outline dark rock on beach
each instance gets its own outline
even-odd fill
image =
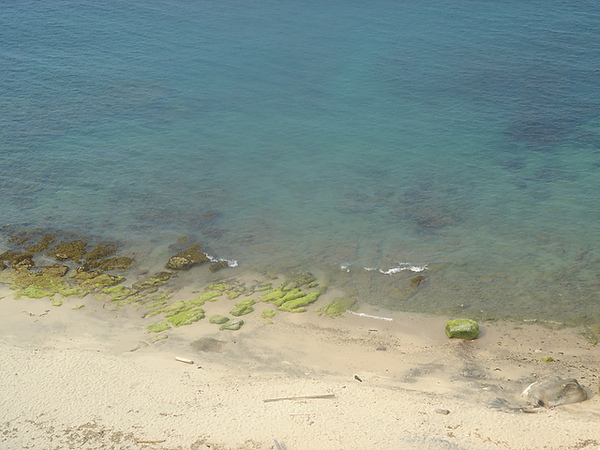
[[[206,263],[210,261],[206,255],[200,251],[200,244],[196,243],[187,249],[180,252],[170,258],[166,265],[166,269],[177,270],[187,270],[194,266]]]

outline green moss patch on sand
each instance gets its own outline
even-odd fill
[[[203,309],[199,308],[196,308],[191,310],[183,311],[176,313],[166,315],[167,322],[177,327],[190,324],[196,322],[201,319],[205,317],[205,313]]]
[[[102,289],[101,292],[109,296],[111,301],[116,302],[122,301],[132,296],[136,295],[138,291],[121,285],[114,286],[108,287]]]
[[[206,289],[219,292],[224,296],[229,299],[235,299],[244,294],[249,292],[246,287],[235,279],[225,279],[210,284]]]
[[[231,331],[236,331],[240,329],[244,324],[244,321],[241,319],[232,319],[222,324],[219,328],[219,330],[224,331],[228,330]]]
[[[148,326],[147,329],[149,332],[160,333],[163,331],[170,329],[172,327],[168,324],[163,322],[164,323],[153,324]]]
[[[316,301],[327,288],[320,285],[315,282],[315,277],[311,274],[301,274],[297,279],[284,281],[279,287],[273,288],[267,291],[261,296],[260,300],[264,302],[271,303],[277,306],[279,310],[297,313],[306,311],[308,306]]]
[[[50,297],[56,294],[64,296],[81,295],[85,294],[82,290],[74,288],[64,279],[64,277],[55,272],[47,271],[34,272],[27,270],[22,270],[12,271],[3,271],[0,281],[9,284],[10,288],[16,291],[14,297],[17,299],[23,296],[30,298],[39,298]]]
[[[230,318],[226,316],[220,315],[214,315],[210,317],[209,322],[212,324],[222,324],[230,320]]]
[[[255,304],[255,300],[249,298],[237,302],[234,308],[229,313],[234,316],[239,316],[248,314],[254,311],[253,305]]]
[[[356,303],[356,299],[348,298],[336,299],[338,300],[331,301],[326,304],[321,308],[314,310],[319,314],[328,316],[333,318],[341,316],[344,312],[352,308],[352,306]]]
[[[172,272],[165,271],[161,271],[156,273],[137,282],[133,284],[133,288],[138,290],[155,289],[160,286],[166,284],[170,280],[172,276]]]

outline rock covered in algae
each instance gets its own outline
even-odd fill
[[[235,307],[229,312],[234,316],[239,316],[251,313],[254,309],[253,306],[256,302],[252,299],[243,299],[245,300],[238,301]]]
[[[150,289],[155,288],[166,283],[171,279],[172,273],[166,271],[162,271],[156,273],[133,284],[133,288],[140,290]]]
[[[276,311],[269,309],[265,310],[264,310],[261,316],[264,319],[270,319],[274,317],[277,314]]]
[[[81,240],[75,240],[68,242],[63,242],[57,245],[51,256],[60,261],[71,260],[78,263],[82,260],[86,253],[86,248],[88,244]]]
[[[137,290],[134,290],[121,285],[112,286],[108,287],[102,289],[101,292],[110,296],[110,301],[121,301],[136,294],[137,294]]]
[[[41,270],[41,272],[47,275],[54,276],[62,277],[66,275],[69,271],[69,267],[64,265],[58,264],[54,264],[49,266],[39,267]]]
[[[11,289],[16,289],[15,298],[19,298],[23,296],[31,298],[38,298],[49,297],[55,294],[66,296],[82,294],[81,290],[72,288],[63,277],[58,272],[46,271],[34,272],[27,270],[18,270],[7,275]]]
[[[479,334],[479,325],[475,321],[468,319],[455,319],[447,322],[445,326],[445,331],[446,335],[450,338],[458,338],[462,339],[473,340],[477,338]]]
[[[219,328],[222,331],[228,330],[235,331],[239,330],[245,322],[241,319],[232,319],[222,324]]]
[[[210,317],[209,322],[213,324],[223,324],[230,320],[227,316],[219,315],[214,315]]]
[[[334,301],[330,301],[321,308],[320,308],[315,311],[321,315],[325,315],[331,317],[339,317],[356,303],[356,300],[348,297],[348,298],[339,299]]]
[[[99,270],[93,270],[87,271],[80,268],[70,275],[74,281],[81,285],[83,287],[90,289],[98,289],[116,285],[125,280],[125,277],[107,274]]]
[[[170,314],[166,316],[166,320],[171,324],[177,327],[185,325],[189,325],[200,320],[205,317],[205,313],[203,309],[199,308],[194,309],[182,311],[177,313]]]
[[[166,269],[177,270],[187,270],[194,266],[202,264],[210,261],[206,254],[200,251],[200,244],[196,243],[187,249],[180,252],[170,258],[166,265]]]
[[[164,323],[155,324],[147,326],[147,330],[150,332],[159,333],[166,330],[171,328],[172,327],[168,324],[163,322]]]
[[[26,253],[9,250],[0,255],[0,260],[7,261],[10,266],[17,270],[22,269],[29,269],[35,267],[35,264],[33,260],[33,253]]]
[[[271,289],[261,296],[260,301],[271,303],[277,306],[279,310],[291,312],[303,312],[307,310],[307,306],[316,301],[326,288],[317,284],[312,281],[312,276],[306,276],[301,281],[295,282],[285,282],[279,287]],[[308,283],[308,288],[319,288],[315,291],[305,292],[297,286]]]

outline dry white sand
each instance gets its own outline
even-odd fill
[[[221,332],[206,320],[168,332],[170,337],[154,344],[144,330],[147,324],[133,308],[111,313],[92,299],[85,299],[86,307],[77,311],[70,308],[81,299],[65,301],[63,307],[51,307],[48,299],[14,299],[5,291],[1,300],[2,322],[0,333],[0,449],[320,449],[600,449],[600,398],[596,395],[587,401],[530,414],[508,408],[524,405],[518,394],[539,375],[550,374],[576,378],[594,393],[598,391],[600,351],[572,329],[552,330],[536,325],[504,323],[483,324],[481,337],[475,341],[447,340],[442,329],[447,318],[364,310],[394,318],[392,322],[349,315],[335,319],[320,317],[311,312],[302,314],[280,313],[269,325],[255,316],[238,332]],[[177,361],[176,356],[194,360],[193,365]],[[543,356],[553,356],[555,362],[541,362]]]

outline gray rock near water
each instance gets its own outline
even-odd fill
[[[547,408],[551,408],[556,406],[580,402],[588,399],[588,394],[584,388],[580,385],[576,379],[563,379],[557,376],[553,376],[547,378],[541,379],[531,384],[525,389],[521,395],[526,399],[531,402]]]

